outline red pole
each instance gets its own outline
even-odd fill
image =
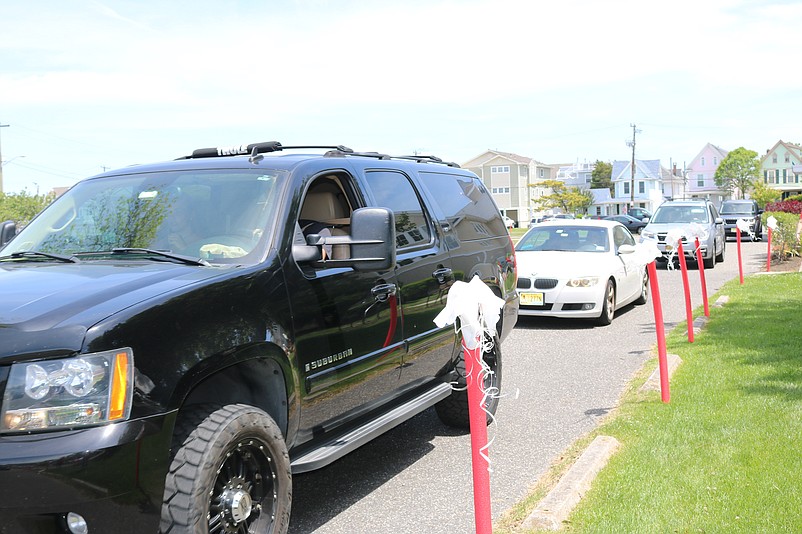
[[[668,376],[667,352],[661,300],[660,295],[656,269],[656,262],[653,261],[647,265],[649,277],[655,320],[657,342],[661,393],[662,402],[667,403],[670,401],[670,392]]]
[[[772,243],[772,228],[768,227],[767,233],[768,239],[767,238],[768,244],[767,260],[766,267],[766,272],[770,272],[771,261]]]
[[[466,366],[469,417],[471,440],[474,495],[475,529],[477,534],[492,534],[490,491],[490,477],[488,460],[483,454],[488,442],[487,435],[487,415],[483,408],[484,394],[482,390],[483,382],[481,360],[481,343],[474,349],[467,349],[463,338],[463,347]]]
[[[741,235],[740,229],[736,226],[737,253],[739,270],[740,280],[740,284],[743,285],[744,281],[743,268],[742,264],[741,241]]]
[[[710,315],[709,305],[706,284],[706,279],[704,271],[704,261],[700,246],[699,238],[695,237],[695,242],[697,261],[700,278],[703,302],[704,302],[704,315],[708,318]]]
[[[685,296],[687,328],[687,336],[690,343],[694,342],[693,323],[693,318],[691,306],[691,300],[689,283],[687,271],[687,266],[682,243],[682,238],[678,242],[677,252],[681,268],[681,272]]]

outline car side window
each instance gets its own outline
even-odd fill
[[[616,226],[613,230],[614,241],[616,250],[622,245],[626,244],[629,245],[635,245],[635,241],[633,237],[629,231],[625,228],[621,226]]]
[[[366,173],[367,182],[377,206],[389,208],[394,212],[396,231],[396,248],[400,250],[431,243],[432,237],[429,220],[415,189],[407,176],[399,172],[382,170],[383,171],[370,171]]]

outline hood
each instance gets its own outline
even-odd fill
[[[610,272],[607,263],[620,261],[617,257],[607,253],[603,254],[594,252],[529,251],[516,253],[519,277],[523,278],[538,277],[564,279],[573,277],[597,275],[604,272]]]
[[[27,353],[68,352],[81,350],[86,330],[103,319],[140,302],[222,274],[221,269],[150,262],[104,262],[72,264],[49,264],[28,262],[0,264],[0,357]]]

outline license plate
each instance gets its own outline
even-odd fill
[[[520,303],[524,305],[540,306],[544,304],[544,293],[521,293],[520,298]]]

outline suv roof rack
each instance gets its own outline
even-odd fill
[[[431,155],[421,156],[416,155],[394,156],[377,152],[357,152],[352,149],[342,145],[307,145],[285,146],[276,141],[265,142],[226,147],[203,148],[194,150],[191,155],[181,157],[177,160],[249,155],[254,158],[261,154],[292,149],[328,149],[324,157],[334,157],[355,156],[368,157],[383,160],[398,159],[415,161],[419,163],[436,163],[459,168],[459,165],[453,162],[446,162],[439,158]]]

